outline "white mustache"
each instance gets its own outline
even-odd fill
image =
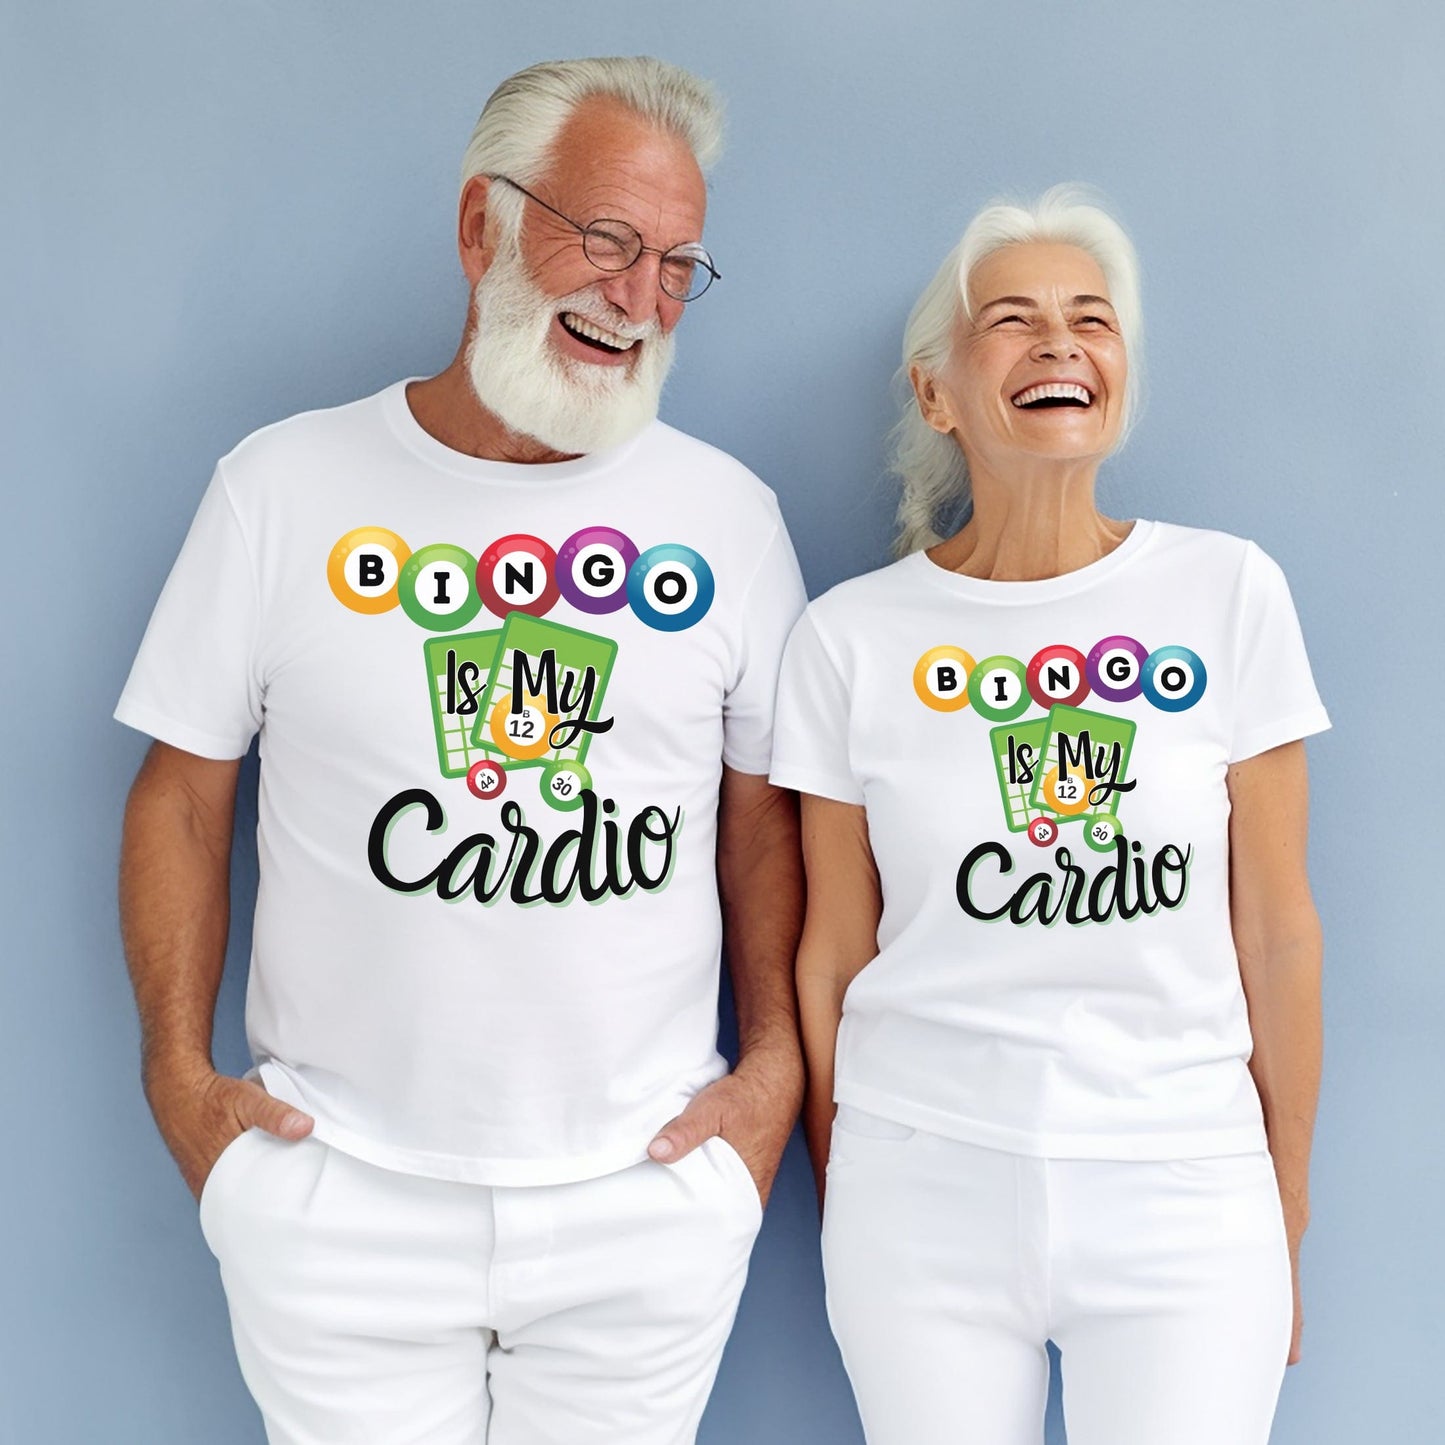
[[[631,323],[618,308],[593,292],[590,288],[586,288],[563,298],[556,304],[556,312],[573,314],[629,341],[643,341],[660,339],[663,334],[660,324],[655,317],[643,323]]]

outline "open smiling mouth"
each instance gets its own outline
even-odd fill
[[[1068,382],[1048,382],[1029,387],[1015,394],[1011,399],[1014,406],[1021,409],[1038,410],[1066,407],[1087,408],[1092,404],[1093,396],[1089,389],[1080,383]]]
[[[571,312],[564,312],[559,315],[559,321],[567,332],[585,345],[605,354],[616,355],[633,349],[637,344],[637,338],[626,338],[609,331]]]

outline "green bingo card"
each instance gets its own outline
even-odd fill
[[[1014,722],[993,728],[990,732],[990,742],[1008,829],[1022,832],[1030,820],[1042,812],[1051,816],[1051,810],[1034,806],[1030,800],[1036,777],[1030,769],[1041,755],[1048,726],[1047,717]],[[1011,767],[1010,738],[1014,741]]]
[[[1087,820],[1117,814],[1125,794],[1112,791],[1096,802],[1091,798],[1098,781],[1127,781],[1129,758],[1136,729],[1132,719],[1056,704],[1048,713],[1046,734],[1030,799],[1035,811],[1046,812],[1060,821]],[[1067,749],[1068,768],[1060,770],[1060,745]],[[1090,772],[1085,770],[1081,755],[1086,747]]]
[[[474,761],[485,754],[471,742],[471,729],[475,719],[475,710],[464,713],[448,710],[449,680],[448,652],[453,654],[451,700],[462,704],[469,695],[474,699],[480,697],[493,665],[501,629],[475,633],[427,638],[424,647],[434,730],[440,768],[445,777],[464,777]],[[469,663],[473,665],[475,672],[465,666]]]
[[[551,747],[550,736],[557,723],[598,716],[617,650],[615,641],[520,612],[509,613],[497,643],[494,666],[471,735],[472,749],[501,761],[505,767],[541,766],[560,761],[584,761],[592,735],[588,730],[575,729],[560,747]],[[512,707],[512,694],[519,685],[529,690],[519,711]]]

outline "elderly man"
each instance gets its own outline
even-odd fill
[[[146,1092],[220,1265],[242,1369],[274,1443],[673,1445],[692,1440],[733,1318],[767,1192],[801,1095],[790,976],[802,895],[793,802],[767,784],[776,665],[804,593],[773,494],[728,456],[655,420],[678,320],[718,274],[702,243],[706,168],[719,150],[719,108],[705,83],[651,58],[544,63],[509,78],[488,101],[465,156],[457,241],[472,297],[460,350],[442,374],[260,430],[221,461],[162,595],[115,715],[156,738],[129,798],[122,870],[124,936],[142,1022]],[[209,1040],[227,933],[228,861],[238,760],[260,733],[259,891],[246,1016],[255,1069],[239,1080],[214,1071]],[[724,930],[738,1009],[742,1059],[730,1075],[716,1048],[718,963]]]

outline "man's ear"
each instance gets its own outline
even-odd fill
[[[460,261],[469,285],[474,286],[490,266],[495,256],[495,225],[489,223],[487,204],[491,181],[481,175],[471,177],[464,186],[459,201],[457,240]]]
[[[950,434],[956,425],[947,401],[933,374],[925,370],[919,362],[910,363],[908,376],[916,398],[920,414],[927,425],[942,434]]]

